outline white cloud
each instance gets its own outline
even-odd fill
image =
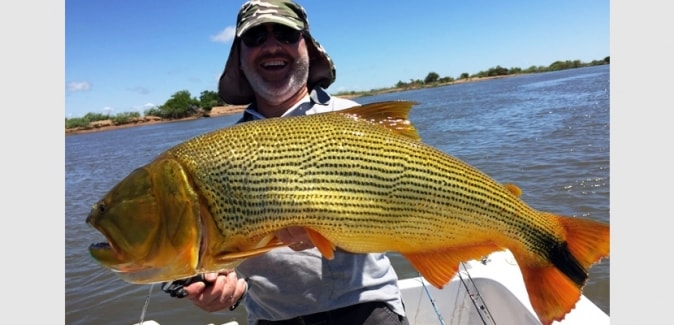
[[[149,94],[150,92],[147,88],[140,86],[136,86],[138,87],[127,88],[127,90],[143,95]]]
[[[226,43],[233,40],[235,37],[235,27],[233,26],[228,26],[222,31],[216,35],[211,36],[211,41],[216,42]]]
[[[87,81],[78,81],[74,82],[69,82],[67,85],[67,90],[72,92],[83,91],[87,91],[91,89],[91,83]]]

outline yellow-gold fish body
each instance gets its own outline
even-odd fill
[[[106,236],[107,242],[90,246],[92,257],[127,281],[134,283],[162,282],[234,267],[243,260],[283,245],[274,235],[277,230],[289,227],[304,227],[315,246],[330,260],[336,247],[354,253],[399,252],[432,284],[440,288],[452,279],[461,261],[476,259],[498,250],[509,249],[518,260],[533,307],[544,324],[563,319],[579,299],[591,265],[609,255],[609,224],[579,218],[558,216],[531,208],[519,198],[521,191],[512,184],[501,184],[477,169],[433,147],[424,144],[407,118],[412,102],[396,101],[370,104],[336,112],[247,122],[195,137],[168,150],[146,165],[133,171],[93,207],[86,221]]]

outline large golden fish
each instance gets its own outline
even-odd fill
[[[533,307],[544,324],[563,319],[579,299],[591,265],[609,255],[609,224],[579,218],[558,216],[533,209],[521,200],[517,186],[500,184],[477,169],[437,149],[420,142],[416,131],[407,118],[412,102],[395,101],[371,104],[330,113],[247,122],[199,136],[171,148],[146,165],[135,170],[94,205],[86,221],[104,235],[109,242],[90,245],[90,252],[93,258],[130,283],[153,283],[189,277],[201,273],[234,267],[246,258],[259,255],[283,244],[273,235],[277,230],[288,227],[305,227],[313,243],[328,260],[336,248],[356,253],[381,252],[399,252],[434,286],[441,288],[454,276],[460,262],[481,257],[498,250],[509,249],[518,260]]]

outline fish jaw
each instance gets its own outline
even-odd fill
[[[176,160],[169,157],[161,157],[153,162],[132,172],[105,195],[100,201],[95,204],[87,218],[86,222],[105,236],[107,243],[94,243],[89,248],[90,255],[103,266],[117,273],[120,278],[131,283],[143,284],[167,281],[188,277],[196,274],[202,233],[199,200],[184,169]]]

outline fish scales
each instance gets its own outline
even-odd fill
[[[236,230],[246,233],[270,232],[279,228],[296,225],[312,226],[330,233],[340,233],[329,238],[345,249],[364,253],[364,247],[385,251],[393,243],[402,251],[419,249],[419,245],[441,247],[454,240],[458,244],[484,236],[497,225],[505,225],[501,230],[510,235],[525,234],[531,224],[518,224],[521,215],[535,215],[534,211],[513,198],[502,186],[473,168],[433,148],[365,121],[357,121],[339,113],[297,119],[246,123],[184,143],[168,151],[193,168],[196,186],[210,189],[204,192],[221,232]],[[390,241],[380,244],[377,238],[358,246],[357,242],[364,242],[363,236],[374,234],[391,237]],[[439,227],[444,228],[442,232],[428,232]],[[351,230],[344,234],[343,227]],[[536,240],[532,250],[540,241]]]

